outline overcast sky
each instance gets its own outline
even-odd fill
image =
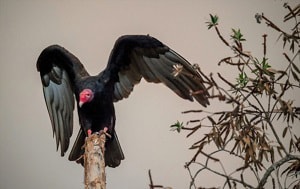
[[[231,28],[240,28],[246,39],[246,48],[255,55],[261,56],[262,34],[272,31],[264,25],[260,25],[255,22],[254,14],[263,12],[274,21],[282,20],[283,1],[277,0],[262,0],[242,1],[238,0],[216,1],[202,1],[198,0],[182,1],[169,0],[161,1],[132,1],[72,0],[28,0],[24,1],[12,0],[0,0],[0,85],[1,89],[0,98],[0,189],[38,188],[49,189],[83,188],[83,168],[75,163],[68,161],[66,156],[62,158],[55,148],[55,141],[52,137],[52,131],[42,92],[42,86],[35,65],[40,52],[46,47],[52,44],[59,44],[69,50],[80,59],[91,74],[98,74],[106,65],[109,54],[116,39],[120,36],[126,34],[149,34],[157,38],[187,59],[192,63],[198,63],[203,71],[207,73],[220,71],[217,62],[222,58],[231,54],[218,38],[214,31],[208,31],[205,22],[209,20],[209,13],[216,14],[220,17],[220,29],[227,38],[231,33]],[[116,128],[126,158],[117,169],[107,168],[107,188],[148,188],[149,180],[147,173],[148,169],[152,170],[153,179],[155,183],[176,188],[187,188],[189,184],[188,172],[183,168],[185,162],[191,159],[193,152],[187,149],[193,142],[185,140],[185,134],[178,134],[170,131],[170,125],[179,120],[184,122],[190,119],[194,119],[196,115],[182,115],[181,111],[201,108],[197,103],[193,103],[181,99],[163,85],[150,84],[143,82],[135,87],[130,97],[116,104],[117,123]],[[206,187],[212,186],[219,179],[211,179],[210,175],[203,175],[197,182]],[[279,61],[283,52],[270,49],[268,55]],[[278,45],[275,41],[278,35],[270,36],[270,46]],[[76,115],[74,133],[78,131],[78,123]],[[214,110],[218,103],[212,103],[209,109]]]

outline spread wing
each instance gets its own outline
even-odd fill
[[[74,93],[75,80],[80,77],[87,76],[88,74],[79,60],[65,49],[57,45],[52,45],[43,50],[38,59],[37,64],[37,69],[40,73],[42,83],[43,87],[44,96],[48,111],[52,126],[53,131],[53,135],[55,135],[56,141],[57,151],[60,144],[61,148],[61,155],[62,157],[67,150],[69,145],[69,141],[73,131],[73,120],[74,98],[73,91]]]
[[[206,106],[209,104],[208,97],[209,95],[202,81],[203,81],[199,73],[193,67],[190,63],[177,53],[156,39],[152,37],[144,35],[129,35],[121,37],[117,40],[111,53],[107,67],[103,73],[109,76],[114,82],[114,100],[117,101],[128,97],[133,90],[134,85],[138,84],[142,77],[148,82],[163,83],[177,94],[184,99],[191,100],[196,99],[201,105]]]

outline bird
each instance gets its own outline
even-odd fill
[[[83,158],[81,158],[84,152],[83,146],[86,138],[93,133],[106,129],[111,136],[105,143],[105,165],[113,168],[119,166],[124,157],[122,149],[115,130],[116,117],[115,112],[114,103],[126,98],[131,94],[135,86],[143,79],[151,83],[162,83],[183,99],[193,101],[194,99],[204,107],[209,106],[209,94],[206,88],[202,77],[197,69],[179,54],[157,39],[149,35],[123,35],[117,39],[111,51],[106,67],[99,74],[91,76],[86,70],[80,60],[74,55],[63,47],[56,44],[46,47],[40,54],[37,60],[36,67],[40,75],[44,97],[56,142],[56,150],[60,149],[61,156],[64,156],[68,149],[73,131],[73,116],[74,108],[76,105],[80,127],[76,139],[70,152],[68,160],[83,164]]]

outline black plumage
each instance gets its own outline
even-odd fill
[[[73,161],[77,160],[83,153],[82,147],[86,136],[91,132],[96,132],[106,127],[112,136],[106,143],[106,154],[105,152],[106,166],[115,167],[119,165],[124,156],[115,131],[115,112],[113,103],[128,97],[133,90],[134,86],[139,83],[142,77],[148,82],[163,83],[182,98],[193,101],[194,97],[201,105],[205,106],[209,104],[207,91],[198,72],[193,68],[191,64],[178,54],[155,38],[144,35],[127,35],[119,38],[116,42],[110,55],[107,66],[102,72],[95,76],[90,76],[81,63],[75,56],[62,47],[57,45],[50,46],[43,50],[38,59],[37,64],[37,69],[40,73],[45,99],[58,149],[60,144],[61,154],[63,157],[69,146],[70,140],[73,130],[73,124],[74,96],[78,110],[79,120],[81,127],[69,156],[69,160]],[[82,163],[82,158],[77,161]]]

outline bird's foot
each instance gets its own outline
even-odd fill
[[[102,131],[101,129],[97,134],[104,134],[109,137],[111,137],[111,136],[108,132],[108,128],[106,127],[104,127]],[[90,137],[92,134],[92,130],[90,129],[88,129],[87,132],[88,137]]]
[[[103,130],[100,131],[100,134],[104,133],[104,134],[110,138],[111,138],[111,136],[108,132],[108,128],[106,127],[104,127]]]

